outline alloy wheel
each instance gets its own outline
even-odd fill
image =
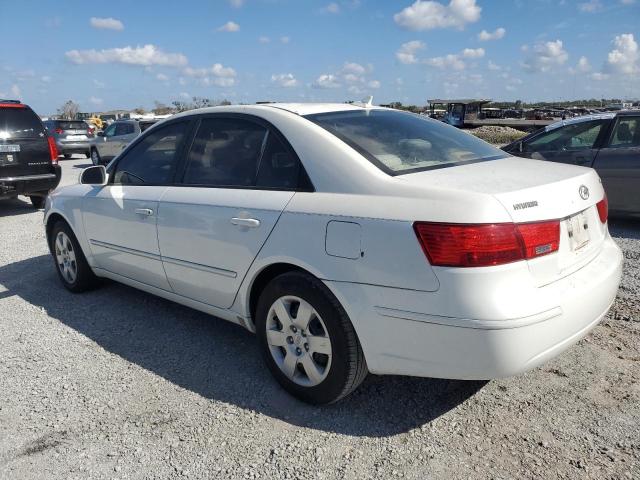
[[[55,253],[57,265],[62,276],[67,283],[72,284],[77,280],[78,269],[75,252],[71,240],[64,232],[60,231],[56,236],[55,245]]]
[[[277,366],[290,380],[301,386],[310,387],[320,384],[327,376],[330,369],[332,357],[332,347],[327,328],[317,311],[307,302],[299,297],[291,296],[284,296],[277,299],[270,307],[266,323],[266,337],[270,352]]]

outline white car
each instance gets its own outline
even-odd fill
[[[94,286],[98,277],[106,277],[228,320],[256,333],[266,363],[283,388],[312,404],[333,402],[352,392],[368,373],[483,380],[515,375],[540,365],[572,345],[594,328],[613,303],[621,277],[622,254],[607,231],[607,201],[599,178],[593,169],[513,157],[466,133],[423,116],[363,105],[331,104],[270,104],[206,108],[177,115],[148,129],[108,165],[84,169],[79,184],[61,188],[48,197],[45,216],[46,232],[59,276],[67,288],[76,293]]]

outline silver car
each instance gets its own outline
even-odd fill
[[[94,137],[94,129],[85,122],[80,120],[48,120],[43,122],[50,135],[54,138],[58,153],[62,155],[66,158],[71,158],[72,154],[83,154],[88,157],[90,156],[90,150],[91,142]]]
[[[155,120],[119,120],[108,126],[103,132],[99,132],[96,138],[92,141],[90,149],[90,156],[94,165],[106,164],[117,155],[132,141],[140,134],[156,122]]]

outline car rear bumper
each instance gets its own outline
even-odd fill
[[[90,139],[85,141],[70,142],[56,141],[56,145],[57,149],[60,154],[81,153],[87,153],[90,151],[91,145]]]
[[[36,193],[39,194],[53,190],[58,186],[61,176],[61,169],[59,165],[53,165],[51,171],[47,173],[11,176],[0,177],[0,198],[13,197],[17,195],[28,195]]]
[[[370,372],[380,374],[394,374],[457,379],[490,379],[516,375],[536,367],[559,354],[582,338],[597,325],[606,314],[615,298],[622,273],[622,253],[613,240],[608,236],[600,252],[590,263],[571,275],[546,286],[537,288],[536,295],[531,296],[536,306],[545,305],[538,312],[517,318],[473,319],[454,318],[421,313],[417,305],[429,305],[429,293],[338,282],[325,282],[347,309],[359,336]],[[545,295],[550,302],[539,302]],[[503,298],[501,302],[509,302],[510,298]],[[495,296],[486,302],[497,301]]]

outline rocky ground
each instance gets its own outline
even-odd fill
[[[626,254],[624,277],[618,298],[606,319],[586,338],[551,363],[519,377],[485,383],[396,377],[370,377],[355,394],[334,406],[314,408],[292,399],[277,386],[260,360],[253,336],[240,328],[170,302],[112,283],[86,295],[70,295],[59,283],[46,249],[41,215],[22,199],[0,205],[0,479],[12,479],[328,478],[463,478],[498,479],[521,478],[579,478],[612,479],[640,478],[640,223],[611,220],[611,231]],[[63,161],[66,183],[74,181],[86,160]]]
[[[510,127],[498,126],[483,126],[466,130],[465,131],[481,139],[493,144],[502,146],[513,142],[526,135],[526,132],[521,131]]]

